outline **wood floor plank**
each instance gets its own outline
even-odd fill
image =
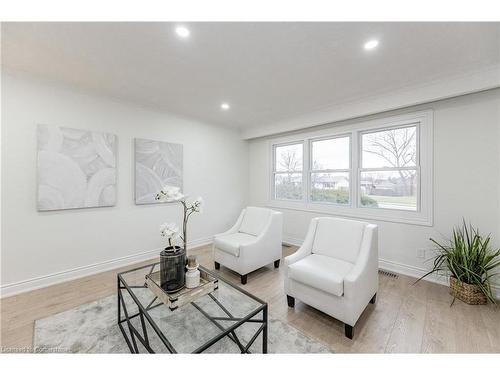
[[[355,332],[354,341],[352,349],[354,352],[365,353],[384,353],[393,327],[401,306],[402,300],[400,296],[394,293],[379,289],[377,296],[377,300],[376,304],[367,307],[354,328]]]
[[[489,305],[481,309],[481,316],[484,323],[487,328],[488,335],[493,352],[500,353],[500,306],[495,306]]]
[[[421,352],[426,353],[455,353],[457,349],[455,333],[455,326],[456,312],[447,300],[442,301],[432,300],[427,301],[427,312],[424,327],[422,341]]]
[[[421,348],[427,307],[425,302],[412,296],[410,296],[404,300],[400,308],[390,335],[390,337],[385,351],[389,353],[414,353],[419,352]]]
[[[455,330],[456,350],[460,353],[490,353],[494,351],[489,338],[488,333],[489,330],[483,320],[481,314],[481,310],[487,307],[485,306],[479,306],[469,305],[457,299],[452,307],[455,312]]]

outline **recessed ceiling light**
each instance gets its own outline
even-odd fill
[[[228,110],[230,109],[230,105],[227,103],[225,102],[221,104],[220,107],[223,110]]]
[[[364,45],[364,49],[366,50],[370,50],[374,49],[379,45],[379,41],[375,39],[374,39],[367,41]]]
[[[190,33],[189,29],[183,26],[177,26],[175,29],[176,34],[180,37],[182,38],[186,38],[189,37]]]

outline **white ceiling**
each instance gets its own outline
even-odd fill
[[[240,128],[245,132],[278,124],[332,107],[431,83],[449,77],[456,77],[496,66],[500,63],[500,23],[187,23],[192,35],[184,40],[176,36],[173,23],[3,23],[2,28],[2,64],[9,69],[24,71],[43,78],[60,81],[215,124]],[[363,49],[363,43],[372,37],[381,40],[378,49],[368,52]],[[230,111],[221,111],[219,105],[224,100],[231,104]]]

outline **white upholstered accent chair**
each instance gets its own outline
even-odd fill
[[[213,250],[215,265],[215,269],[220,269],[221,264],[226,267],[235,271],[241,275],[241,283],[246,285],[248,273],[266,265],[274,262],[275,268],[278,268],[282,254],[282,213],[274,211],[270,209],[257,207],[248,207],[243,209],[234,226],[226,232],[215,235],[213,246]]]
[[[294,307],[295,298],[343,322],[345,326],[345,335],[352,340],[353,328],[359,317],[369,303],[375,303],[378,286],[378,229],[376,225],[358,221],[327,217],[312,218],[305,240],[297,252],[285,258],[285,288],[289,307]]]

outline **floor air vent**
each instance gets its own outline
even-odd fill
[[[398,275],[395,273],[388,271],[380,269],[379,269],[378,273],[381,275],[396,279],[398,278]]]

